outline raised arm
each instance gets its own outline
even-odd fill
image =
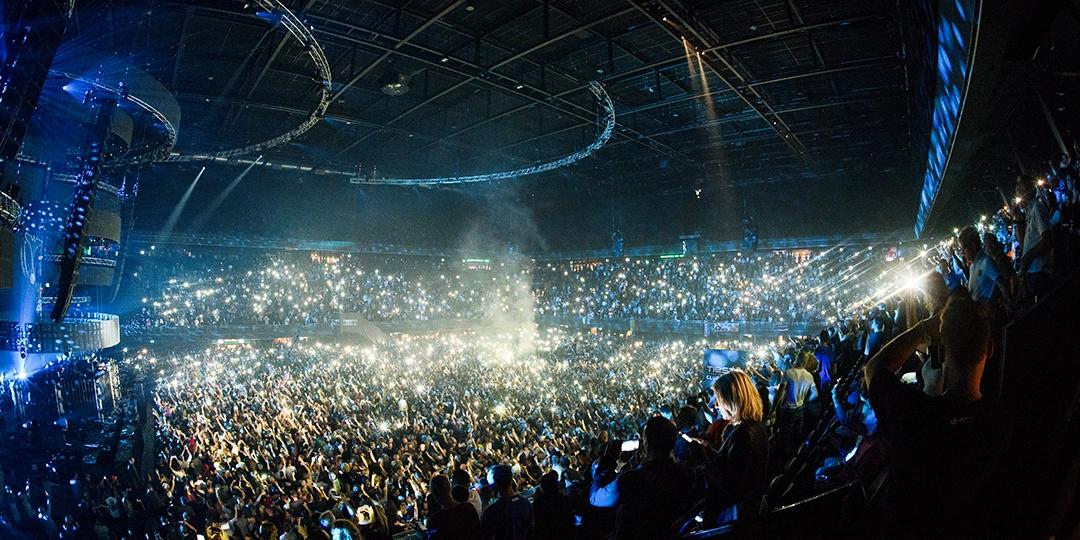
[[[863,369],[864,377],[868,388],[876,374],[883,370],[894,373],[914,354],[916,350],[931,337],[938,334],[940,330],[940,319],[936,317],[930,317],[913,326],[889,342],[873,357],[866,364]]]

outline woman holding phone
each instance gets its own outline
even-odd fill
[[[729,422],[724,431],[719,448],[706,466],[707,492],[707,509],[704,522],[713,525],[737,520],[740,529],[752,528],[756,521],[761,499],[767,489],[769,449],[768,431],[762,422],[763,405],[758,391],[749,377],[741,371],[732,371],[718,378],[713,385],[718,410]]]

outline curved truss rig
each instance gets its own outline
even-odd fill
[[[280,23],[294,39],[303,46],[315,65],[317,71],[316,80],[321,81],[319,100],[305,121],[292,130],[271,139],[241,147],[215,152],[186,154],[173,151],[177,138],[177,127],[149,102],[98,81],[72,73],[59,73],[64,76],[121,97],[152,116],[162,127],[166,136],[163,143],[145,152],[116,160],[104,165],[109,168],[157,162],[223,161],[238,156],[260,152],[289,142],[308,131],[321,120],[331,101],[332,77],[331,68],[323,50],[311,32],[296,15],[279,0],[254,0],[254,5],[280,16]]]
[[[355,178],[352,183],[378,185],[425,186],[473,183],[509,179],[549,171],[570,165],[592,154],[603,146],[612,136],[615,126],[615,112],[613,102],[601,84],[593,80],[588,86],[601,108],[604,116],[604,126],[592,143],[579,151],[558,159],[520,169],[476,175],[445,177],[419,178]]]
[[[332,75],[330,65],[320,45],[311,32],[298,17],[279,0],[255,0],[255,4],[271,12],[281,14],[281,23],[292,37],[304,47],[314,63],[318,72],[317,80],[321,81],[320,99],[305,121],[295,128],[279,136],[257,143],[238,148],[211,153],[185,154],[174,153],[160,161],[169,162],[184,162],[226,159],[242,155],[257,153],[289,142],[305,133],[321,120],[331,101]]]

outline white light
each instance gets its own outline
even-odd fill
[[[923,281],[923,276],[919,275],[913,275],[905,278],[903,283],[905,290],[917,290],[921,289]]]

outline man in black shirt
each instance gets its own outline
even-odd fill
[[[602,485],[599,479],[595,480],[590,493],[590,503],[597,507],[617,507],[615,540],[654,540],[669,537],[669,530],[674,521],[687,511],[694,498],[695,476],[691,469],[674,461],[672,456],[678,431],[672,422],[660,416],[654,416],[647,421],[643,430],[640,452],[644,457],[643,461],[637,468],[621,472],[612,482]]]
[[[539,490],[534,497],[533,505],[536,523],[534,534],[534,540],[563,540],[573,538],[574,520],[570,502],[567,496],[562,492],[558,473],[552,469],[542,476]]]
[[[960,292],[951,297],[940,316],[923,320],[887,344],[864,368],[870,402],[879,420],[881,433],[890,450],[889,488],[885,529],[890,534],[921,537],[968,537],[982,532],[988,474],[992,470],[998,442],[993,429],[995,417],[988,399],[983,398],[979,389],[985,362],[991,351],[989,319],[983,308]],[[939,335],[944,351],[944,393],[936,398],[928,396],[915,387],[905,387],[895,373],[925,342]]]
[[[440,474],[432,477],[430,484],[430,495],[438,505],[440,509],[432,514],[427,523],[427,527],[430,540],[474,540],[480,538],[480,521],[474,507],[468,503],[460,503],[454,500],[451,494],[451,481],[445,476]]]
[[[532,536],[534,521],[532,505],[529,501],[516,492],[513,485],[513,477],[511,467],[504,465],[496,465],[491,468],[489,476],[498,495],[497,499],[484,510],[482,522],[482,533],[484,540],[527,540]]]

